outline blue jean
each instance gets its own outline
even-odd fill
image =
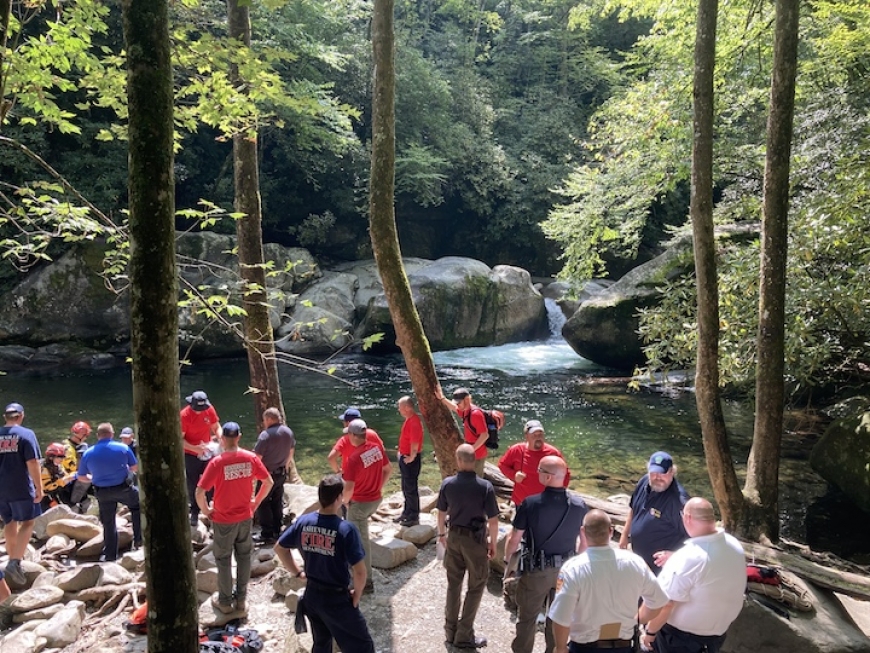
[[[311,653],[333,653],[332,641],[333,637],[343,653],[374,653],[375,648],[364,617],[359,608],[353,606],[352,599],[349,591],[320,587],[309,581],[303,598],[305,611],[312,629],[313,645]]]
[[[118,559],[118,541],[116,521],[115,522],[118,503],[126,505],[130,509],[133,531],[133,538],[134,544],[140,544],[142,540],[140,512],[140,501],[138,488],[133,485],[121,484],[116,486],[96,488],[95,492],[99,507],[99,515],[103,530],[104,542],[102,551],[105,561],[113,561]]]

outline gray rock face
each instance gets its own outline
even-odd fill
[[[813,469],[829,482],[837,486],[860,508],[866,512],[870,513],[870,449],[870,411],[834,420],[813,448],[810,458],[810,463]]]
[[[0,298],[7,308],[0,317],[0,364],[4,369],[69,368],[100,369],[122,364],[129,351],[129,292],[109,292],[101,275],[105,245],[80,242],[55,261],[29,274],[22,283]],[[374,260],[344,264],[324,275],[306,250],[269,244],[264,249],[270,267],[267,281],[271,323],[279,350],[298,355],[331,354],[347,346],[354,339],[384,332],[383,349],[395,350],[395,334]],[[509,266],[490,267],[471,259],[449,257],[433,261],[409,258],[404,261],[417,307],[433,349],[500,344],[546,336],[546,313],[541,295],[532,287],[527,271]],[[192,359],[245,354],[239,335],[241,316],[221,314],[227,324],[216,323],[213,315],[203,314],[198,298],[218,297],[217,303],[241,304],[243,289],[234,252],[236,241],[232,236],[204,232],[181,234],[177,241],[179,268],[179,345]]]
[[[413,298],[427,336],[433,349],[448,349],[472,346],[481,346],[533,339],[547,335],[546,311],[542,297],[532,286],[529,274],[524,270],[508,266],[497,266],[493,270],[479,261],[456,257],[446,257],[418,267],[418,260],[408,265],[407,270]],[[361,338],[381,332],[386,334],[385,345],[394,347],[395,335],[385,296],[381,293],[370,297],[356,334]]]
[[[640,337],[637,332],[639,327],[638,309],[654,306],[660,297],[660,285],[664,282],[686,273],[692,266],[691,239],[684,238],[660,256],[630,271],[611,287],[583,302],[562,328],[562,336],[579,355],[591,361],[621,370],[631,370],[644,361]]]

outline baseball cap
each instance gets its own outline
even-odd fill
[[[355,419],[361,419],[361,413],[359,409],[355,407],[351,406],[346,409],[343,414],[339,416],[339,419],[349,422]]]
[[[673,467],[673,460],[669,453],[660,451],[651,455],[648,465],[648,471],[656,473],[666,473]]]
[[[133,438],[134,434],[133,429],[130,427],[124,427],[121,431],[119,435],[120,438],[128,437]]]
[[[4,414],[7,415],[24,414],[24,410],[23,406],[19,403],[11,403],[7,405],[4,411]]]
[[[344,430],[344,432],[358,436],[363,436],[366,434],[367,426],[366,422],[361,419],[353,419],[349,424]]]
[[[524,432],[526,433],[530,433],[538,431],[545,432],[541,422],[538,420],[530,420],[525,423]]]
[[[470,391],[466,388],[458,388],[453,392],[452,397],[454,401],[460,401],[469,396],[470,396]]]
[[[202,411],[207,409],[211,405],[205,392],[200,390],[199,390],[192,393],[192,395],[186,397],[186,400],[193,410],[198,411]]]
[[[224,437],[239,437],[240,433],[240,427],[238,423],[230,421],[223,424],[222,429],[222,433]]]

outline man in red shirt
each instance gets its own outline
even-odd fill
[[[404,396],[398,400],[398,411],[405,419],[401,431],[398,446],[398,459],[402,491],[404,498],[404,507],[401,516],[396,520],[403,526],[411,526],[419,524],[419,517],[420,507],[418,481],[421,469],[421,464],[423,441],[423,427],[421,418],[416,411],[413,399],[409,396]]]
[[[524,427],[525,442],[518,443],[509,447],[498,463],[499,468],[503,474],[514,482],[514,486],[511,498],[515,505],[519,506],[526,497],[544,492],[544,487],[539,478],[538,470],[541,459],[547,456],[556,456],[564,460],[562,453],[555,447],[545,442],[545,433],[541,422],[537,420],[529,420]],[[566,471],[564,486],[567,486],[571,474]]]
[[[181,428],[183,440],[185,469],[190,507],[190,526],[197,526],[200,510],[195,499],[197,484],[216,448],[211,442],[220,435],[220,425],[218,416],[204,391],[199,390],[186,397],[187,404],[180,412]]]
[[[481,479],[484,475],[485,461],[488,454],[486,443],[488,436],[488,430],[485,417],[481,409],[472,403],[472,398],[469,391],[465,388],[458,388],[453,393],[453,400],[447,399],[439,388],[436,393],[437,398],[459,415],[463,422],[465,442],[472,445],[475,455],[475,472]]]
[[[328,461],[334,473],[341,473],[344,471],[346,461],[355,448],[347,434],[347,428],[353,419],[361,419],[361,414],[358,408],[352,407],[348,407],[345,411],[339,418],[343,421],[344,427],[344,434],[338,438],[328,455]],[[382,441],[378,434],[372,429],[367,429],[366,436],[366,440],[384,446]]]
[[[235,612],[246,613],[246,600],[247,586],[250,578],[253,547],[251,531],[253,513],[272,489],[273,481],[269,472],[255,453],[239,448],[240,428],[236,422],[227,422],[222,429],[221,443],[223,451],[209,461],[196,489],[195,499],[202,512],[212,520],[213,536],[213,549],[218,575],[218,596],[212,598],[212,604],[220,613],[227,614]],[[236,561],[236,584],[233,592],[232,565],[233,553]],[[209,503],[206,492],[214,489],[214,502]],[[254,484],[258,479],[262,483],[254,498]]]
[[[345,483],[343,498],[347,506],[347,520],[355,524],[360,532],[364,550],[367,575],[365,592],[373,591],[371,560],[371,549],[368,523],[369,517],[375,513],[382,500],[382,489],[393,469],[382,444],[367,440],[367,425],[362,419],[354,419],[349,424],[346,430],[355,449],[347,458],[342,475]]]

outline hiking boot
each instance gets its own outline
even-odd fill
[[[5,569],[5,574],[7,578],[11,580],[14,584],[24,586],[27,582],[27,578],[20,566],[21,561],[18,559],[10,559]]]
[[[190,518],[190,526],[194,528],[198,527],[199,521],[199,516],[197,515],[191,515]]]
[[[234,603],[235,611],[243,613],[247,613],[246,599],[242,598],[243,599],[235,599]]]
[[[214,609],[223,614],[230,614],[234,612],[234,608],[232,604],[221,603],[217,596],[212,596],[211,603]]]
[[[486,647],[488,642],[486,638],[482,636],[474,636],[471,640],[465,641],[457,641],[453,643],[454,647],[462,649],[475,649],[479,648]]]
[[[411,527],[419,525],[419,520],[415,519],[406,519],[399,522],[401,526],[406,527]]]

